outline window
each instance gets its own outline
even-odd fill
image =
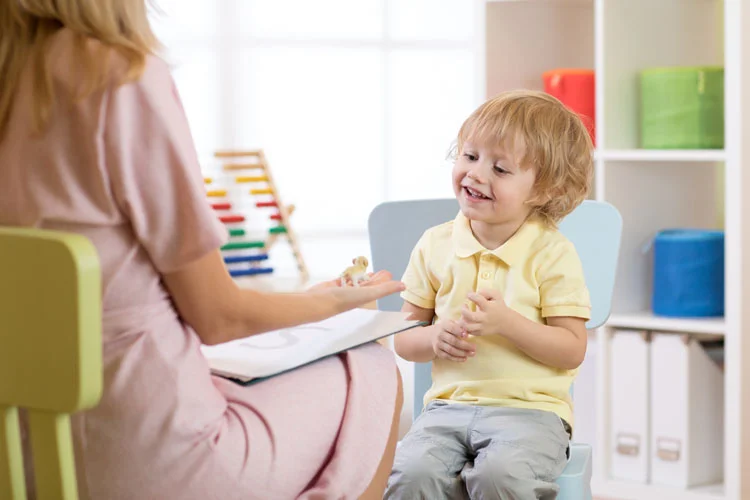
[[[449,161],[445,158],[461,122],[481,100],[477,23],[479,1],[460,0],[156,0],[163,13],[154,16],[155,29],[166,49],[201,158],[209,163],[212,152],[220,148],[264,148],[285,202],[298,206],[293,219],[298,234],[321,235],[364,231],[370,210],[383,200],[452,196]]]

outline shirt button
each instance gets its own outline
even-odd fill
[[[491,273],[489,272],[483,272],[481,276],[483,280],[484,279],[489,279],[491,275]]]

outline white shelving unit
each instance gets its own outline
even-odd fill
[[[723,338],[726,330],[726,324],[724,318],[668,318],[656,316],[650,311],[629,313],[613,313],[606,324],[611,328],[621,328],[643,330],[657,332],[679,332],[700,335],[706,338]]]
[[[595,159],[606,161],[636,161],[657,162],[661,161],[666,162],[724,162],[726,159],[726,154],[724,150],[655,150],[623,149],[621,150],[613,149],[601,150],[595,153]]]
[[[750,241],[750,169],[750,111],[750,2],[744,0],[489,0],[480,3],[480,51],[485,57],[485,97],[514,88],[542,89],[542,72],[555,68],[578,67],[595,69],[597,77],[596,106],[595,198],[615,205],[623,215],[624,229],[612,316],[607,324],[596,332],[596,447],[594,453],[594,493],[597,498],[644,500],[750,500],[750,329],[743,326],[750,323],[750,265],[746,265]],[[610,426],[609,379],[611,336],[614,329],[644,330],[693,335],[701,339],[725,339],[725,389],[724,482],[686,490],[612,480],[609,474]],[[725,69],[725,150],[643,150],[638,148],[638,72],[650,66],[723,65]],[[659,230],[671,227],[723,228],[726,232],[725,273],[725,317],[704,319],[662,318],[650,313],[651,269],[648,243]]]

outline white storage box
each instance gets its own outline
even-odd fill
[[[687,488],[704,484],[718,483],[723,481],[724,379],[721,368],[705,351],[699,342],[678,334],[660,334],[653,337],[651,347],[651,481],[655,484]]]
[[[611,402],[611,468],[610,475],[614,479],[647,483],[649,479],[649,446],[650,442],[649,425],[650,414],[649,409],[649,386],[650,382],[649,371],[651,365],[649,361],[649,341],[647,332],[620,330],[616,330],[612,337],[610,354],[611,360],[610,385],[609,390]]]

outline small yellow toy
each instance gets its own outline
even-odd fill
[[[369,277],[367,275],[367,269],[369,262],[367,258],[363,256],[359,256],[352,260],[353,265],[345,269],[340,276],[341,286],[346,286],[349,281],[353,286],[358,287],[361,282],[368,281]]]

